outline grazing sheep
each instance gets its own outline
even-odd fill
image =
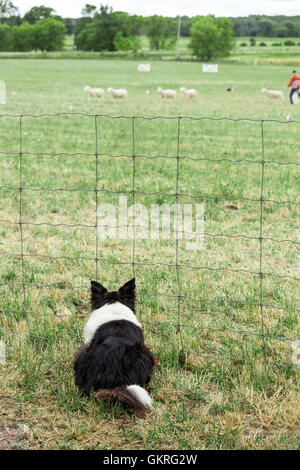
[[[104,94],[104,90],[101,88],[92,88],[89,86],[85,86],[84,89],[85,92],[88,92],[88,96],[93,98],[97,98],[96,97],[102,98]]]
[[[234,91],[234,87],[230,87],[232,88],[227,88],[228,93],[229,92],[233,92]]]
[[[160,87],[157,90],[157,92],[161,94],[162,99],[175,99],[176,95],[176,91],[171,89],[165,89],[165,90]]]
[[[284,99],[284,95],[283,95],[282,91],[270,90],[263,88],[262,91],[262,93],[268,94],[266,95],[271,99],[279,99],[283,100]]]
[[[116,99],[127,99],[128,97],[128,91],[125,89],[114,89],[110,87],[110,88],[107,89],[107,92],[112,94],[112,97]]]
[[[183,92],[184,96],[186,99],[197,98],[198,94],[198,92],[194,89],[188,89],[184,87],[182,87],[178,90],[181,92]]]

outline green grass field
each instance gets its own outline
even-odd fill
[[[299,166],[287,162],[300,163],[299,136],[300,107],[290,105],[285,87],[291,74],[290,66],[220,64],[219,73],[203,74],[201,64],[190,62],[153,62],[151,73],[137,73],[138,62],[125,60],[1,60],[1,78],[7,86],[7,104],[1,105],[0,132],[0,250],[1,254],[0,281],[0,338],[6,343],[7,363],[0,366],[1,435],[0,448],[81,449],[265,449],[300,448],[299,370],[292,366],[292,340],[299,337],[299,283],[291,278],[299,278],[299,245],[288,241],[299,241],[299,206],[287,201],[299,202]],[[120,192],[125,192],[131,205],[134,177],[135,201],[148,207],[152,204],[172,204],[176,202],[177,155],[179,150],[178,189],[180,203],[196,202],[204,204],[206,237],[203,251],[186,251],[184,242],[179,240],[178,252],[180,292],[180,315],[178,319],[178,293],[175,240],[137,240],[134,247],[135,271],[138,292],[137,315],[144,323],[145,339],[162,363],[155,371],[151,384],[155,408],[144,421],[118,407],[112,409],[91,399],[80,399],[73,382],[72,363],[75,352],[82,343],[82,329],[89,310],[89,284],[96,274],[95,252],[96,240],[96,150],[99,154],[97,169],[98,203],[110,203],[118,206]],[[132,277],[133,240],[100,239],[97,252],[99,281],[113,290]],[[107,92],[103,100],[89,99],[83,91],[85,85],[128,89],[129,99],[115,102]],[[198,100],[188,102],[179,94],[174,102],[164,102],[156,91],[158,86],[177,89],[181,86],[197,88]],[[284,90],[285,102],[271,101],[261,93],[262,87]],[[264,123],[264,160],[263,209],[261,214],[262,145],[260,120],[280,120]],[[22,232],[24,259],[22,264],[19,218],[20,202],[20,150],[22,177]],[[192,120],[183,117],[248,118],[258,121]],[[260,216],[263,224],[262,292],[260,286]],[[262,293],[265,340],[264,349],[261,335],[260,293]],[[70,105],[74,114],[37,117],[27,115],[70,113]],[[178,116],[182,116],[178,148]],[[134,151],[132,135],[133,120],[124,117],[134,117]],[[174,118],[143,119],[137,116]],[[269,365],[263,366],[264,350]],[[181,353],[182,344],[186,353],[185,361]],[[233,85],[234,93],[225,91]],[[183,326],[178,333],[178,320]],[[23,279],[26,285],[24,302]]]

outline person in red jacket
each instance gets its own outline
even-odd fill
[[[295,70],[294,69],[293,74],[287,86],[287,90],[290,86],[291,87],[290,96],[290,101],[292,105],[293,103],[292,97],[294,93],[298,91],[299,94],[300,84],[300,77],[297,75]]]

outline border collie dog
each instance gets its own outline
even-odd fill
[[[74,361],[75,382],[81,393],[88,396],[92,390],[99,399],[113,403],[120,401],[136,411],[139,416],[144,416],[152,407],[152,400],[148,393],[143,387],[149,383],[151,373],[155,363],[155,358],[151,351],[145,346],[142,328],[135,314],[135,278],[125,283],[117,292],[108,292],[106,288],[97,282],[91,281],[91,292],[92,312],[84,328],[84,339],[85,345],[78,353]]]

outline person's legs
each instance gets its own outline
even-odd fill
[[[290,100],[291,104],[293,104],[292,97],[295,91],[296,93],[297,89],[291,89],[290,96]]]

